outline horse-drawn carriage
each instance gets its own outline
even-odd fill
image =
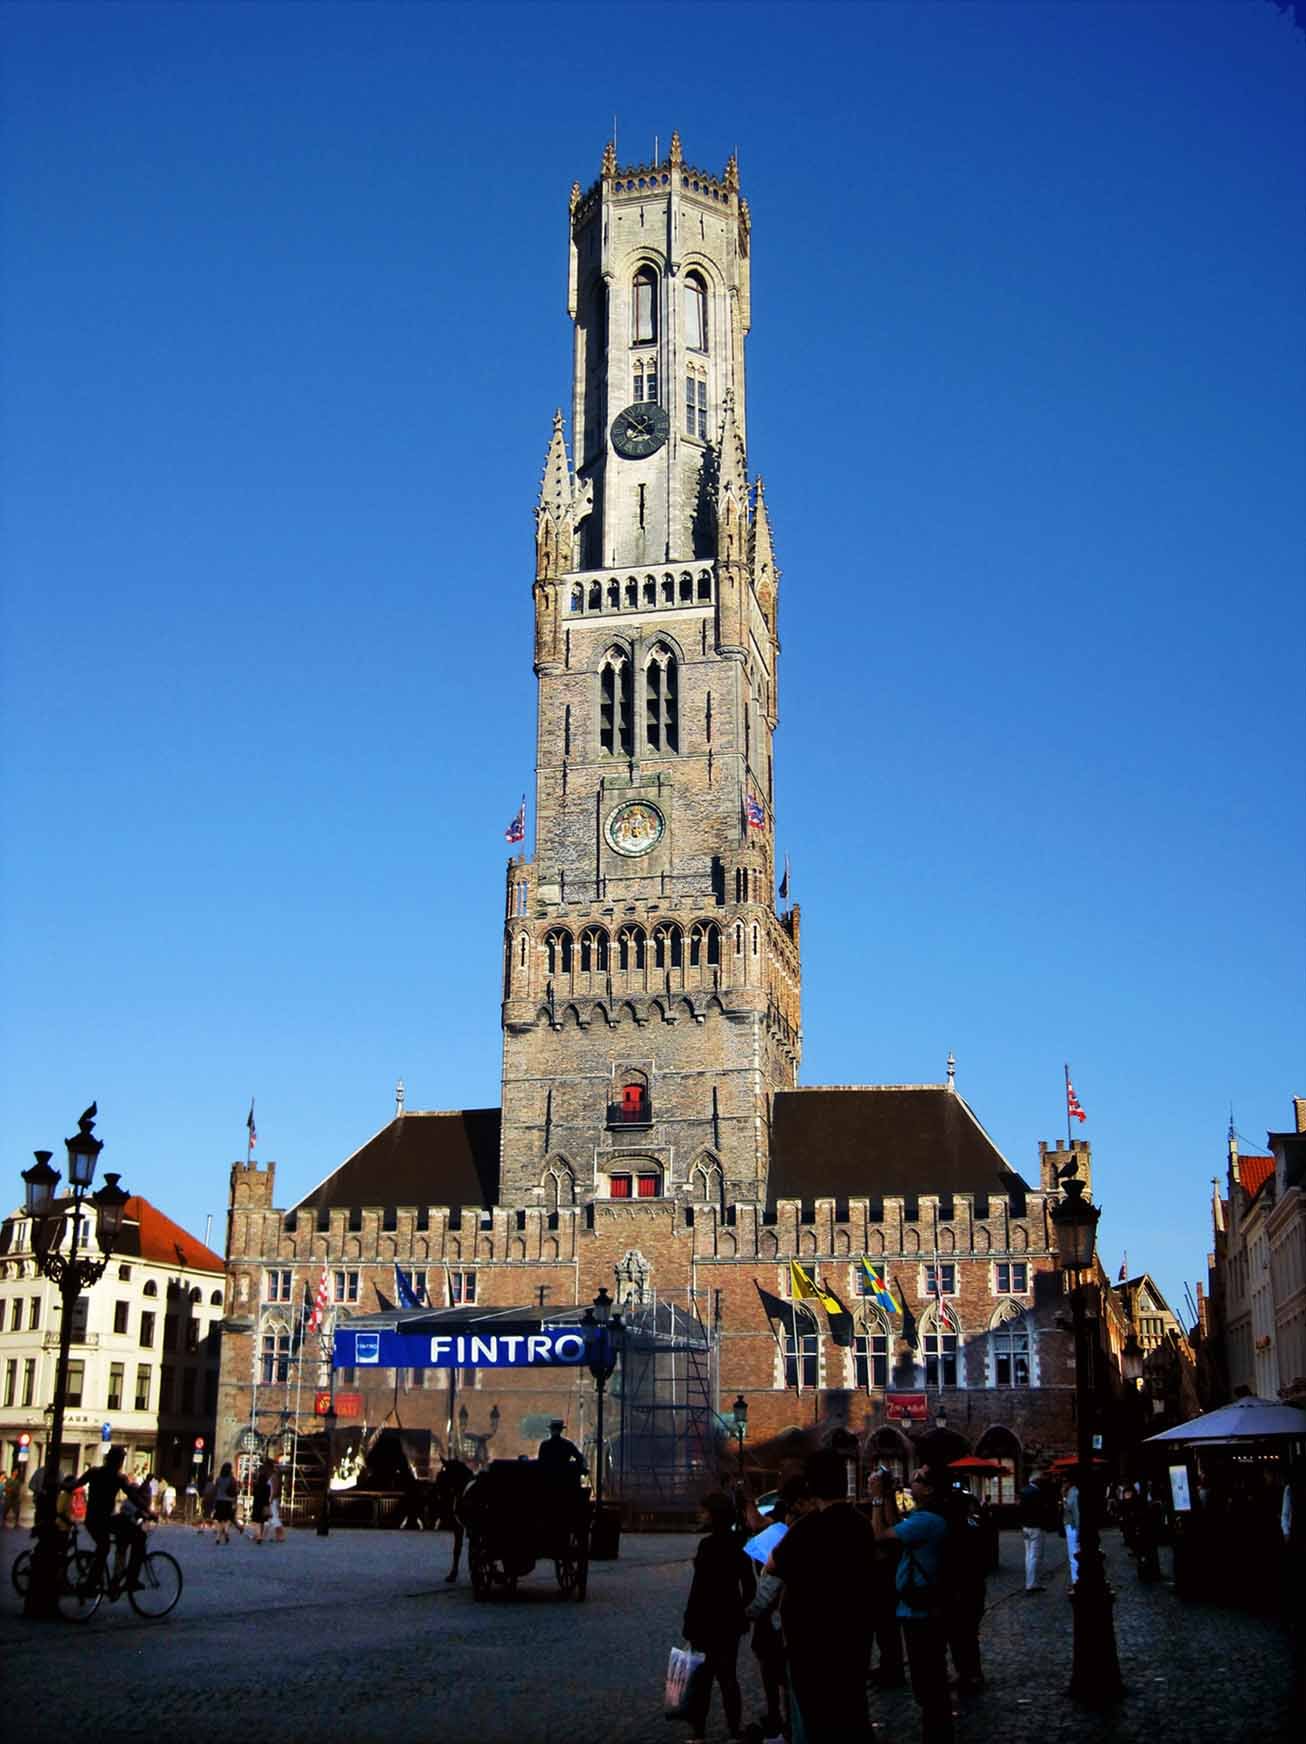
[[[508,1592],[541,1561],[552,1561],[561,1597],[584,1600],[587,1593],[591,1507],[588,1493],[570,1474],[554,1472],[534,1461],[495,1460],[472,1479],[458,1501],[458,1513],[467,1535],[468,1568],[475,1600],[486,1600],[496,1588]]]

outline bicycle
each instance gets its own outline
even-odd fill
[[[183,1585],[182,1571],[175,1558],[165,1551],[147,1551],[141,1558],[134,1584],[129,1578],[131,1555],[116,1568],[109,1568],[108,1557],[77,1549],[69,1557],[57,1603],[60,1614],[68,1620],[85,1623],[94,1616],[102,1601],[115,1602],[125,1592],[133,1610],[143,1618],[159,1621],[174,1609],[180,1598]]]
[[[11,1566],[11,1581],[15,1591],[21,1599],[26,1599],[30,1584],[33,1549],[29,1548],[19,1554]],[[75,1525],[70,1529],[67,1545],[64,1550],[64,1566],[63,1579],[65,1584],[69,1584],[69,1567],[78,1554],[85,1555],[89,1553],[80,1550],[77,1537],[77,1529]]]

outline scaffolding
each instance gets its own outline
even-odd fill
[[[655,1298],[626,1304],[624,1349],[611,1389],[619,1415],[614,1464],[617,1494],[626,1505],[644,1510],[679,1510],[695,1504],[709,1484],[715,1483],[719,1467],[720,1434],[715,1405],[718,1389],[716,1344],[697,1313]]]

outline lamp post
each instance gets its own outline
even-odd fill
[[[619,1355],[624,1344],[625,1326],[619,1313],[614,1314],[612,1301],[605,1287],[601,1286],[590,1308],[585,1310],[581,1323],[588,1353],[587,1366],[596,1383],[596,1434],[597,1448],[595,1498],[596,1510],[602,1507],[605,1463],[604,1410],[606,1385],[615,1369]]]
[[[1077,1576],[1073,1596],[1073,1662],[1069,1694],[1083,1705],[1100,1709],[1117,1700],[1123,1694],[1112,1617],[1113,1596],[1107,1583],[1099,1538],[1101,1513],[1099,1481],[1093,1465],[1090,1355],[1085,1307],[1085,1274],[1092,1268],[1099,1209],[1084,1198],[1084,1181],[1072,1176],[1063,1180],[1064,1196],[1050,1212],[1057,1239],[1058,1266],[1066,1275],[1071,1300],[1075,1349],[1077,1437],[1080,1534]]]
[[[77,1134],[65,1141],[70,1193],[63,1201],[55,1198],[59,1172],[50,1166],[50,1151],[36,1151],[34,1166],[21,1173],[25,1184],[25,1208],[32,1224],[32,1245],[37,1267],[59,1290],[61,1312],[60,1335],[48,1442],[37,1508],[31,1578],[24,1608],[28,1617],[54,1618],[65,1553],[56,1523],[60,1455],[66,1408],[67,1382],[75,1303],[102,1276],[123,1225],[128,1195],[120,1186],[117,1173],[107,1173],[99,1193],[90,1193],[102,1144],[92,1133],[98,1108],[94,1102],[79,1119]],[[98,1259],[80,1251],[83,1204],[89,1201],[96,1210],[96,1238],[102,1255]],[[67,1252],[60,1252],[61,1237],[70,1201],[72,1216]]]
[[[749,1406],[741,1392],[736,1398],[732,1407],[732,1425],[737,1444],[737,1452],[739,1479],[742,1484],[744,1473],[744,1448]]]

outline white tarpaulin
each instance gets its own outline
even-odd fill
[[[1227,1443],[1253,1439],[1306,1437],[1306,1411],[1278,1401],[1248,1396],[1148,1438],[1150,1443]]]

